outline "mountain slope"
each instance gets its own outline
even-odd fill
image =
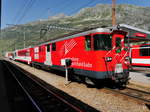
[[[59,14],[55,16],[51,17],[48,18],[50,19],[45,20],[41,20],[33,22],[28,23],[23,25],[3,29],[1,35],[3,39],[0,40],[0,51],[5,50],[14,50],[15,48],[20,49],[18,48],[23,48],[23,39],[24,33],[25,31],[26,41],[26,47],[32,45],[34,45],[42,41],[44,41],[50,39],[55,38],[61,35],[67,34],[72,31],[70,31],[58,29],[50,29],[45,35],[41,37],[40,32],[41,28],[45,28],[47,25],[64,27],[77,29],[78,30],[82,29],[86,27],[101,26],[111,26],[111,5],[107,5],[99,4],[94,7],[86,8],[81,9],[79,12],[71,16],[67,16],[63,14]],[[142,7],[131,5],[123,4],[125,5],[117,5],[116,8],[116,12],[117,24],[122,23],[127,24],[141,28],[146,30],[150,30],[150,21],[149,23],[150,17],[150,7]]]

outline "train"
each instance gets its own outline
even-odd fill
[[[13,58],[14,60],[14,53],[12,52],[6,52],[5,55],[5,57],[12,60]]]
[[[131,55],[130,53],[131,61],[131,65],[133,66],[148,67],[150,66],[150,44],[141,44],[139,45],[133,45],[131,48]]]
[[[51,40],[47,42],[28,48],[20,49],[13,51],[13,59],[19,61],[24,62],[30,65],[35,66],[43,67],[44,66],[53,69],[62,70],[60,71],[65,71],[66,67],[66,65],[68,66],[69,70],[77,76],[79,76],[83,78],[88,78],[94,82],[105,80],[121,85],[125,85],[128,83],[129,77],[129,67],[130,63],[129,56],[129,49],[125,44],[125,39],[127,35],[127,32],[120,29],[102,28],[98,28],[94,29],[82,32],[68,36],[65,36],[62,38]]]

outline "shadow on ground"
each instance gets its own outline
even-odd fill
[[[145,74],[145,76],[150,77],[150,74]]]

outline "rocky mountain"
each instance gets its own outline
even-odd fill
[[[70,33],[73,31],[68,29],[72,29],[79,30],[86,28],[95,27],[107,26],[111,26],[111,5],[98,4],[94,7],[84,8],[75,14],[68,16],[64,14],[59,14],[55,16],[50,17],[46,20],[41,20],[13,27],[6,28],[2,30],[0,42],[0,50],[13,50],[17,48],[23,48],[23,38],[25,32],[26,42],[26,47],[27,47],[31,45],[35,45],[40,42],[43,41],[50,39],[56,38],[56,37]],[[150,7],[143,7],[132,5],[123,4],[121,5],[117,5],[116,8],[116,14],[117,24],[122,23],[127,24],[150,31]],[[44,31],[44,34],[41,30],[41,29],[46,28],[47,25],[51,25],[49,27],[49,31]],[[68,28],[66,29],[61,29],[63,28]]]
[[[56,19],[63,19],[67,17],[65,14],[61,13],[59,14],[58,14],[54,16],[49,16],[48,18],[49,20]]]

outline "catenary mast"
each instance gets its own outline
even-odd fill
[[[115,4],[116,0],[112,0],[112,26],[115,26],[116,24],[116,19],[115,10],[116,2]]]

